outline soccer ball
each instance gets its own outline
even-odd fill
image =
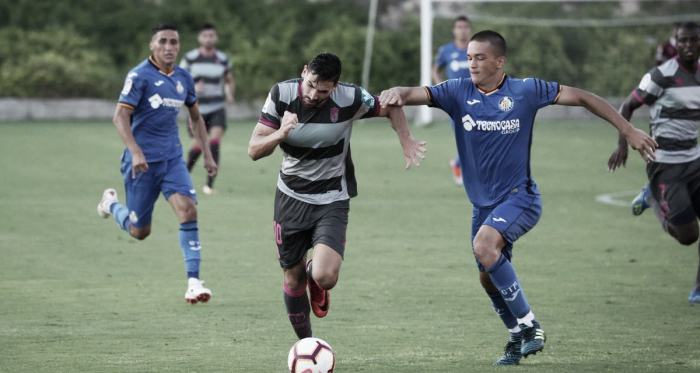
[[[288,366],[291,373],[332,373],[335,365],[335,356],[332,348],[328,343],[318,338],[305,338],[295,343],[291,349],[288,356]]]

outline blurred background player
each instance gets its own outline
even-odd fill
[[[153,29],[149,46],[153,54],[128,73],[113,119],[114,124],[126,148],[122,156],[121,170],[125,185],[127,205],[119,203],[116,190],[106,189],[96,211],[103,219],[112,215],[120,227],[138,240],[143,240],[150,235],[153,209],[160,192],[172,207],[180,222],[179,241],[183,252],[188,280],[185,300],[190,303],[207,302],[211,296],[211,291],[203,287],[199,275],[202,248],[198,233],[195,189],[183,158],[177,119],[180,108],[184,104],[188,109],[194,135],[203,145],[204,165],[210,175],[216,176],[217,168],[206,142],[206,130],[198,108],[193,78],[187,71],[175,65],[180,46],[177,27],[167,24],[158,24]]]
[[[514,242],[532,229],[540,219],[542,208],[540,193],[530,171],[530,151],[536,113],[540,108],[550,105],[582,106],[615,126],[648,162],[646,151],[653,158],[654,140],[642,131],[635,128],[623,118],[604,100],[590,92],[534,78],[514,79],[504,73],[506,58],[506,43],[503,37],[494,31],[486,30],[473,35],[469,44],[469,65],[472,79],[449,80],[433,87],[397,87],[381,93],[380,100],[384,105],[429,105],[443,110],[462,125],[454,127],[457,147],[463,162],[463,168],[471,177],[464,178],[464,187],[473,206],[472,225],[472,247],[479,271],[479,280],[492,302],[494,308],[511,334],[503,355],[494,365],[517,365],[523,357],[542,351],[546,340],[545,333],[530,307],[511,261]]]
[[[640,215],[647,207],[652,207],[664,230],[683,245],[691,245],[698,240],[699,233],[698,218],[700,218],[700,147],[697,142],[700,119],[700,68],[698,62],[700,55],[700,26],[692,21],[678,25],[676,36],[677,56],[650,70],[642,79],[639,85],[627,98],[620,109],[621,115],[629,121],[635,110],[645,104],[650,106],[650,132],[659,145],[656,161],[647,165],[647,174],[649,182],[633,202],[633,214]],[[627,141],[623,138],[618,138],[618,146],[609,159],[608,165],[610,172],[625,165],[627,156]],[[700,261],[695,281],[690,293],[689,302],[700,303]]]
[[[439,48],[436,56],[432,74],[434,84],[438,84],[444,80],[441,74],[442,69],[446,71],[447,79],[470,78],[467,55],[467,48],[469,41],[471,30],[470,21],[466,16],[462,15],[457,17],[454,21],[453,29],[454,41],[443,45]],[[449,163],[453,176],[454,182],[458,185],[463,185],[460,157],[458,153]],[[455,122],[450,118],[450,124],[454,129]]]
[[[321,53],[313,58],[303,69],[299,78],[277,83],[270,91],[250,140],[248,154],[254,161],[272,154],[279,144],[283,152],[283,160],[277,183],[274,212],[274,227],[278,259],[283,271],[283,297],[290,321],[299,340],[311,336],[310,310],[318,317],[325,317],[330,307],[329,291],[336,285],[344,255],[349,209],[349,200],[358,194],[350,148],[350,137],[355,120],[376,117],[388,117],[392,128],[397,132],[405,157],[407,170],[412,162],[418,165],[417,157],[423,158],[424,143],[412,139],[402,107],[381,108],[378,97],[353,84],[339,83],[342,61],[333,53]],[[313,258],[305,262],[307,251],[313,247]],[[310,300],[306,291],[308,283]]]
[[[227,127],[226,118],[226,104],[233,104],[235,87],[231,71],[232,65],[226,54],[216,49],[218,38],[215,25],[206,23],[201,26],[198,35],[199,48],[189,51],[180,62],[180,66],[190,71],[195,83],[195,89],[199,98],[198,102],[201,113],[205,123],[209,139],[209,145],[215,162],[219,166],[220,158],[220,144]],[[194,139],[188,155],[187,167],[190,172],[202,152],[202,144],[192,135],[191,120],[188,127],[190,135]],[[215,176],[208,175],[206,185],[202,188],[205,194],[215,194],[213,186]]]
[[[677,55],[676,40],[676,35],[678,24],[674,24],[671,33],[671,37],[667,40],[658,46],[656,52],[655,57],[656,67],[667,61],[671,59]]]

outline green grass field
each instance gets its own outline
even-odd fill
[[[685,248],[663,233],[651,212],[633,218],[628,208],[595,202],[596,194],[630,191],[622,200],[629,200],[646,181],[642,160],[633,152],[626,168],[610,175],[606,170],[606,160],[616,144],[615,129],[602,122],[538,122],[535,132],[532,169],[543,195],[544,215],[535,229],[516,243],[514,263],[533,310],[549,335],[544,353],[522,361],[521,367],[494,367],[508,336],[481,288],[469,243],[471,207],[462,188],[453,185],[447,164],[455,149],[447,123],[413,129],[414,137],[428,141],[428,155],[419,168],[406,171],[397,138],[384,119],[356,125],[352,142],[360,195],[352,201],[345,261],[338,286],[332,291],[332,310],[326,319],[313,319],[315,334],[329,342],[337,352],[337,372],[636,372],[700,372],[700,308],[686,302],[698,262],[697,245]],[[40,123],[0,124],[0,254],[0,372],[286,372],[287,352],[295,341],[282,301],[282,274],[276,258],[272,226],[273,199],[281,152],[254,163],[247,157],[247,145],[255,120],[231,124],[222,146],[222,163],[217,196],[200,195],[199,224],[203,247],[202,277],[215,294],[209,304],[187,305],[183,299],[186,283],[182,254],[177,241],[178,221],[165,200],[157,202],[152,235],[143,242],[128,237],[112,220],[99,219],[95,209],[104,188],[114,186],[124,199],[118,161],[123,146],[111,123]],[[199,191],[206,177],[200,164],[192,176]]]

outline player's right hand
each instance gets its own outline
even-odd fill
[[[132,153],[132,179],[136,179],[135,178],[137,172],[142,173],[148,171],[148,164],[146,161],[144,154],[140,151]]]
[[[403,106],[403,101],[400,95],[395,91],[391,89],[382,91],[379,97],[379,101],[381,105],[381,107],[385,108],[389,105],[396,106]]]
[[[279,131],[282,138],[287,138],[290,132],[295,128],[298,121],[298,117],[296,113],[288,112],[290,111],[285,111],[282,119],[281,126]]]

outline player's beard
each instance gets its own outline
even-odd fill
[[[316,108],[320,105],[321,101],[319,100],[311,100],[308,96],[304,96],[302,100],[302,104],[307,108],[311,109]]]

